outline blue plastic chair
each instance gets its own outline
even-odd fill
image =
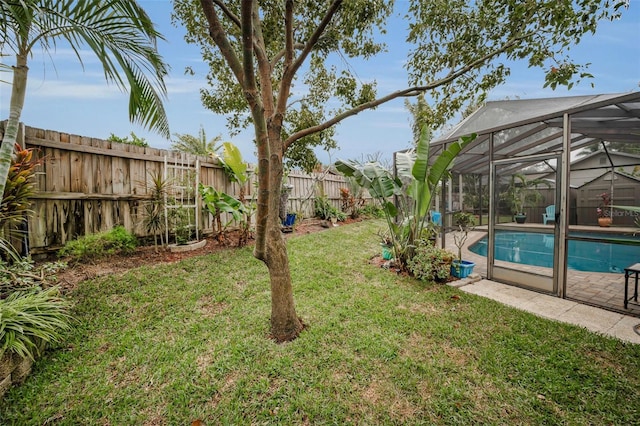
[[[546,226],[548,220],[556,222],[555,221],[555,205],[550,205],[546,207],[546,213],[542,213],[543,218],[543,222]]]
[[[432,211],[430,212],[431,216],[431,221],[436,225],[441,226],[442,224],[442,222],[441,213],[436,211]]]

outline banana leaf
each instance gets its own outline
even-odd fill
[[[640,213],[640,206],[621,206],[611,205],[610,207],[618,209],[625,210],[629,211],[636,212]]]
[[[385,199],[397,194],[401,193],[402,188],[402,184],[399,179],[394,178],[391,174],[378,163],[370,163],[360,164],[351,160],[344,161],[339,159],[335,164],[337,170],[346,176],[354,178],[357,184],[368,190],[372,197],[379,199]]]
[[[243,184],[248,180],[247,169],[247,164],[243,161],[241,153],[237,146],[230,142],[223,142],[223,163],[231,170],[233,175],[232,179],[234,179],[241,184]]]
[[[447,174],[453,165],[454,160],[459,153],[478,136],[475,133],[468,136],[463,136],[456,141],[449,145],[447,149],[441,153],[430,167],[428,179],[430,184],[434,186]]]

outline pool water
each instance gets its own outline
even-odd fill
[[[624,268],[640,261],[640,246],[616,244],[612,243],[568,240],[568,269],[589,272],[624,273]],[[498,231],[496,235],[495,254],[496,260],[552,268],[553,264],[554,235],[518,232]],[[472,252],[483,256],[487,256],[487,235],[469,248]],[[623,236],[625,240],[640,241],[639,237]],[[601,237],[601,235],[575,234],[580,236]]]

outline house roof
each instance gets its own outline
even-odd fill
[[[626,176],[631,176],[624,172],[623,167],[640,165],[640,155],[631,154],[622,152],[606,152],[599,150],[577,158],[571,162],[571,185],[574,187],[579,187],[607,173],[612,168],[610,164],[615,164],[615,167],[619,168],[622,174]],[[605,156],[606,165],[593,166],[589,166],[589,160],[594,158]],[[555,172],[551,170],[538,176],[547,179],[554,179]],[[574,172],[588,172],[578,174]]]
[[[571,162],[571,171],[584,170],[581,165],[581,164],[594,157],[600,156],[606,154],[610,157],[614,156],[619,158],[615,160],[615,167],[631,166],[640,165],[640,155],[616,151],[607,153],[601,150],[598,150],[579,157]]]
[[[614,170],[613,173],[618,176],[640,183],[640,177],[634,176],[624,172]],[[581,185],[577,187],[580,188],[590,184],[595,181],[612,172],[610,170],[606,170],[601,173],[588,181],[585,182],[581,184]]]
[[[494,151],[494,160],[499,159],[515,158],[544,153],[558,153],[562,150],[565,114],[568,118],[570,125],[570,143],[572,152],[602,141],[633,143],[640,144],[640,91],[624,94],[608,94],[568,97],[521,100],[491,101],[476,111],[460,123],[446,135],[433,141],[431,145],[431,153],[437,156],[447,144],[456,140],[461,136],[477,133],[477,138],[460,153],[453,168],[454,172],[488,174],[489,139],[493,135]],[[534,163],[524,161],[515,167],[525,167]],[[608,167],[618,167],[622,164],[612,164]]]

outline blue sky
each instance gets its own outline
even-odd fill
[[[71,51],[59,48],[48,57],[37,52],[30,61],[29,84],[22,120],[26,125],[91,137],[106,138],[112,133],[125,137],[132,131],[145,138],[152,147],[169,148],[171,141],[128,122],[128,95],[122,93],[113,85],[107,85],[95,60],[87,55],[84,70]],[[581,44],[572,48],[571,57],[582,63],[591,63],[590,72],[596,77],[592,80],[586,80],[569,91],[563,88],[552,90],[543,88],[544,76],[541,70],[527,68],[525,64],[515,66],[507,83],[493,90],[489,100],[521,99],[606,93],[619,93],[640,90],[640,1],[635,0],[619,21],[601,23],[596,35],[584,37]],[[198,46],[185,44],[184,29],[170,24],[171,4],[169,0],[140,0],[167,41],[159,44],[159,51],[172,68],[167,80],[168,100],[165,105],[172,133],[188,133],[196,135],[202,124],[209,138],[217,135],[238,145],[246,161],[254,160],[253,133],[250,129],[233,138],[229,137],[224,117],[216,116],[201,105],[199,91],[205,85],[206,67],[202,62]],[[386,104],[373,111],[366,111],[346,120],[337,127],[336,136],[339,147],[329,155],[322,150],[317,155],[324,164],[339,159],[358,158],[378,151],[389,159],[393,152],[411,146],[410,116],[401,99]],[[407,87],[403,66],[406,56],[402,23],[398,18],[389,28],[386,41],[390,51],[369,62],[359,62],[354,65],[361,80],[377,79],[379,95]],[[10,86],[0,82],[0,120],[8,117]],[[197,71],[193,76],[183,74],[187,65]],[[10,79],[9,74],[2,73],[0,80]]]

